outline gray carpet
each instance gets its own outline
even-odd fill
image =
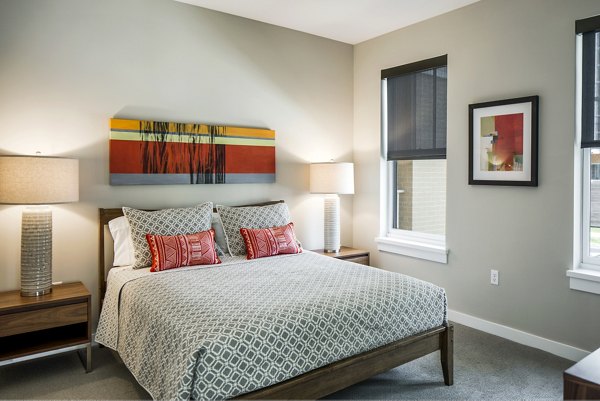
[[[329,396],[328,399],[424,399],[428,400],[463,399],[479,400],[538,399],[562,399],[562,371],[571,366],[573,362],[475,330],[455,324],[455,386],[448,387],[443,384],[439,353],[435,353],[377,376]],[[150,397],[138,384],[123,364],[119,363],[108,349],[94,348],[94,371],[86,375],[76,353],[72,352],[46,358],[0,367],[0,399],[146,399]]]

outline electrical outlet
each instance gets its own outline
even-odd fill
[[[499,285],[499,274],[498,270],[496,270],[492,269],[490,272],[490,284],[495,285]]]

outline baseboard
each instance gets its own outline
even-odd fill
[[[454,322],[494,335],[528,346],[545,351],[564,358],[574,361],[579,361],[590,353],[589,352],[575,347],[544,338],[536,335],[525,332],[506,326],[495,323],[476,317],[449,309],[448,312],[448,319]]]

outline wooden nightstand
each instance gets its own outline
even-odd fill
[[[563,373],[564,383],[564,400],[596,400],[600,399],[600,348],[568,369]]]
[[[370,254],[368,251],[342,246],[339,252],[335,253],[326,253],[323,249],[313,250],[313,252],[323,255],[328,256],[347,261],[361,264],[369,266],[370,262]]]
[[[81,282],[72,283],[53,286],[52,293],[37,297],[21,297],[19,290],[0,293],[0,366],[62,352],[86,349],[85,357],[79,354],[87,372],[91,372],[91,295]]]

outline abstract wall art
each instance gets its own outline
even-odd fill
[[[268,129],[233,127],[200,124],[118,119],[110,119],[110,149],[109,164],[111,185],[205,184],[275,183],[275,132]]]
[[[538,180],[537,162],[538,142],[538,96],[527,97],[473,104],[469,105],[469,185],[506,185],[537,186]]]

